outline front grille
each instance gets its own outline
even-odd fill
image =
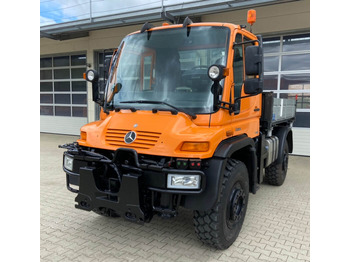
[[[133,130],[117,129],[113,129],[109,128],[106,133],[106,143],[112,146],[115,146],[128,148],[145,149],[149,149],[154,146],[157,142],[161,134],[161,133],[156,132],[144,131],[133,131],[136,133],[136,137],[135,141],[129,144],[124,143],[124,138],[126,134]]]

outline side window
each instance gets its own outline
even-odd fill
[[[235,99],[241,96],[241,92],[244,78],[243,59],[243,49],[242,45],[235,45],[234,48],[233,73],[234,71],[234,97]],[[237,33],[235,41],[237,43],[241,43],[242,41],[242,35]]]

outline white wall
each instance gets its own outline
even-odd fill
[[[304,128],[294,127],[292,128],[293,134],[293,150],[292,154],[295,155],[311,156],[310,155],[310,128]]]
[[[68,117],[58,116],[54,117],[50,116],[46,116],[42,115],[41,117],[40,115],[40,132],[53,133],[72,135],[80,135],[80,129],[83,125],[87,124],[87,120],[84,116],[83,118],[79,117]]]

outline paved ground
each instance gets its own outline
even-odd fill
[[[310,172],[309,165],[310,159],[306,157],[291,156],[288,174],[285,183],[282,187],[275,187],[263,184],[256,195],[250,195],[248,209],[242,230],[238,238],[230,248],[224,251],[217,251],[202,244],[197,238],[194,231],[191,211],[181,209],[179,216],[171,220],[166,220],[156,217],[148,224],[142,226],[125,221],[119,218],[115,219],[102,217],[90,212],[75,209],[74,202],[75,195],[67,190],[65,184],[65,175],[61,169],[63,149],[58,149],[57,145],[74,141],[77,137],[70,136],[41,134],[41,179],[40,183],[41,205],[41,261],[48,261],[310,261]]]

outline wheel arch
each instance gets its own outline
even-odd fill
[[[287,174],[288,164],[288,154],[293,151],[293,142],[292,131],[290,126],[279,126],[274,128],[273,132],[272,132],[274,136],[278,137],[279,141],[277,159],[265,168],[265,180],[268,184],[276,186],[281,186],[284,182]]]
[[[206,175],[206,188],[200,195],[194,196],[186,196],[183,205],[186,208],[196,210],[207,210],[213,207],[218,200],[218,196],[221,189],[222,182],[227,160],[231,158],[238,160],[244,163],[248,171],[249,177],[249,191],[256,194],[257,186],[257,158],[254,140],[242,134],[241,136],[233,137],[222,141],[218,146],[213,156],[209,161],[209,168],[205,171]]]
[[[293,151],[293,134],[292,129],[290,129],[287,136],[288,147],[289,149],[289,153],[292,153]]]
[[[247,146],[233,152],[230,157],[232,159],[238,160],[244,163],[248,171],[249,185],[249,190],[250,192],[255,194],[257,189],[257,160],[255,147]]]
[[[254,194],[256,193],[257,189],[257,157],[256,148],[254,140],[246,135],[242,135],[230,138],[222,141],[217,148],[214,154],[214,156],[225,158],[229,158],[238,160],[244,163],[248,171],[249,179],[249,191]]]
[[[289,153],[292,153],[293,151],[293,135],[292,128],[289,126],[278,126],[273,129],[273,135],[277,136],[279,140],[279,148],[277,160],[278,159],[281,157],[282,157],[284,145],[287,141],[288,145]]]

